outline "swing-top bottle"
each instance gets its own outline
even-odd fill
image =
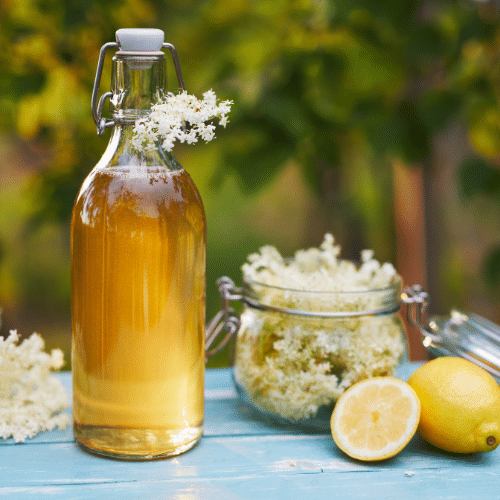
[[[166,61],[162,51],[163,43],[163,32],[159,30],[117,30],[117,42],[103,47],[94,94],[97,90],[106,49],[115,46],[119,49],[113,57],[111,92],[104,95],[96,108],[94,99],[94,117],[100,131],[112,126],[111,138],[103,156],[84,182],[74,205],[71,227],[71,263],[73,404],[74,434],[77,441],[86,448],[100,454],[124,458],[145,459],[178,454],[192,447],[201,436],[203,419],[206,224],[201,198],[190,177],[173,156],[159,145],[152,151],[134,149],[131,141],[135,121],[148,115],[151,105],[166,93]],[[106,97],[110,97],[112,120],[101,118],[102,103]]]

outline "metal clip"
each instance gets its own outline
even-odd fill
[[[116,42],[109,42],[104,44],[101,48],[94,83],[91,102],[92,115],[97,128],[97,132],[99,136],[103,136],[106,128],[114,127],[115,123],[113,119],[103,118],[102,113],[106,99],[113,96],[113,92],[107,92],[102,95],[98,102],[98,95],[102,73],[106,52],[108,48],[119,48],[119,44]],[[185,88],[179,61],[175,47],[169,43],[163,43],[163,48],[169,49],[172,57],[176,74],[180,89],[185,92]]]
[[[410,324],[418,328],[421,333],[424,337],[424,345],[437,339],[424,325],[422,321],[422,313],[426,311],[429,303],[429,296],[427,292],[425,292],[421,285],[414,285],[411,287],[406,287],[401,295],[401,301],[407,305],[406,309],[407,319]]]
[[[108,119],[102,117],[102,112],[105,100],[113,95],[112,92],[107,92],[101,96],[98,103],[97,100],[105,57],[106,52],[108,48],[118,48],[119,44],[116,42],[107,42],[101,48],[96,73],[92,95],[91,106],[93,118],[97,128],[97,132],[99,136],[103,135],[106,128],[114,126],[115,124],[114,120]]]
[[[175,47],[172,44],[168,43],[163,43],[163,48],[167,48],[170,50],[173,61],[176,74],[180,89],[185,92],[185,88],[179,61]]]
[[[206,327],[206,341],[205,352],[206,360],[221,350],[227,344],[230,339],[239,329],[241,323],[239,316],[233,308],[228,304],[232,300],[242,300],[241,290],[235,287],[234,283],[229,277],[222,277],[217,280],[217,284],[221,298],[222,306],[220,310]],[[210,350],[210,348],[219,335],[224,328],[226,330],[226,334],[218,344]]]

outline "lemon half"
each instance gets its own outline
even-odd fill
[[[338,447],[351,457],[366,461],[374,461],[390,458],[402,450],[415,434],[419,422],[420,412],[420,402],[414,390],[407,383],[392,377],[375,377],[364,380],[353,385],[340,397],[335,406],[331,419],[331,428],[333,438]]]

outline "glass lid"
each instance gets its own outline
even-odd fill
[[[438,316],[431,318],[426,328],[420,328],[424,338],[423,343],[430,353],[436,356],[459,356],[472,361],[486,370],[500,382],[500,326],[476,314],[470,313],[466,314],[453,309],[449,317]]]

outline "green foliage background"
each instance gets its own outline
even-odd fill
[[[444,227],[439,252],[429,255],[432,286],[440,308],[459,307],[474,309],[500,323],[500,218],[500,108],[500,32],[498,4],[493,1],[291,0],[4,0],[0,1],[0,145],[0,303],[4,310],[4,330],[14,326],[27,335],[33,327],[58,346],[69,339],[69,222],[72,205],[80,185],[106,147],[106,138],[97,137],[90,110],[90,97],[100,47],[121,27],[156,27],[165,30],[166,40],[176,45],[188,90],[198,96],[211,87],[219,97],[235,101],[228,128],[218,132],[218,140],[206,145],[176,147],[178,158],[197,183],[206,205],[208,228],[207,317],[211,317],[219,307],[215,279],[226,274],[240,281],[240,267],[247,254],[270,242],[287,254],[297,248],[319,244],[325,231],[331,231],[344,247],[346,257],[356,257],[361,248],[372,247],[380,260],[395,260],[395,243],[391,165],[395,160],[425,167],[427,185],[437,185],[440,192],[427,207],[428,222],[436,234]],[[111,61],[106,60],[100,93],[109,90]],[[227,363],[227,352],[212,363]],[[443,168],[443,152],[452,151]],[[177,86],[171,71],[171,91]]]

